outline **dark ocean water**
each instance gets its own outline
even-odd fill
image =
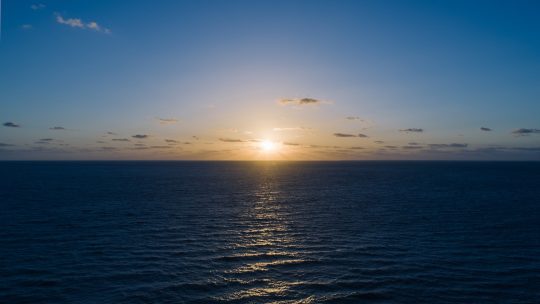
[[[422,162],[317,162],[297,163],[241,162],[0,162],[0,303],[540,303],[540,163]]]

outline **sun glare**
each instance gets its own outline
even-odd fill
[[[265,152],[271,152],[277,149],[277,144],[269,140],[264,140],[259,143],[259,145],[260,149]]]

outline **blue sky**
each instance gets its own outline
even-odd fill
[[[2,39],[0,43],[0,123],[0,159],[515,159],[519,160],[540,159],[540,4],[535,1],[116,1],[66,0],[48,1],[2,0]],[[274,143],[272,151],[263,150],[262,141]]]

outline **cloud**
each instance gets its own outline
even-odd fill
[[[131,136],[132,138],[141,139],[145,139],[149,137],[149,135],[143,134],[138,134]]]
[[[408,145],[413,146],[419,146],[420,144],[416,142],[409,142]]]
[[[377,140],[379,141],[374,141],[374,143],[380,144],[384,144],[384,141]]]
[[[197,140],[201,139],[197,136],[192,136],[193,139]]]
[[[51,130],[67,130],[63,127],[59,126],[55,126],[55,127],[48,128]]]
[[[350,147],[347,149],[356,150],[361,150],[365,149],[365,147],[361,147],[358,146],[354,147]]]
[[[540,134],[540,129],[535,129],[522,128],[512,131],[512,133],[516,136],[527,136],[531,134]]]
[[[165,139],[165,142],[170,143],[179,143],[179,141],[170,139]]]
[[[0,147],[10,147],[15,145],[3,143],[0,142]]]
[[[403,146],[400,148],[407,150],[412,150],[423,149],[423,147],[418,145],[405,145],[407,146]]]
[[[37,4],[33,4],[29,7],[33,10],[41,10],[45,8],[46,6],[46,5],[39,3]]]
[[[466,143],[453,143],[449,144],[429,144],[428,146],[433,149],[437,149],[454,148],[464,148],[468,147],[468,144]]]
[[[480,130],[483,131],[488,131],[486,132],[492,131],[492,129],[487,127],[481,127]]]
[[[401,129],[398,131],[403,132],[409,133],[411,132],[418,133],[422,133],[424,130],[421,128],[410,128],[406,129]]]
[[[337,137],[355,137],[357,136],[353,134],[339,133],[334,133],[333,135]]]
[[[17,124],[12,122],[6,122],[2,125],[6,127],[10,127],[17,128],[21,126]]]
[[[310,130],[310,128],[300,127],[284,127],[282,128],[273,128],[273,131],[279,132],[286,131],[297,131]]]
[[[42,138],[44,139],[39,139],[39,140],[34,143],[36,144],[49,144],[55,140],[51,138]]]
[[[306,97],[304,98],[283,98],[279,100],[279,103],[283,105],[291,105],[289,104],[296,105],[314,105],[323,103],[323,101],[318,99]]]
[[[61,14],[57,13],[55,13],[56,17],[56,22],[70,27],[83,29],[87,29],[107,34],[111,33],[110,29],[103,27],[96,22],[95,21],[85,22],[82,19],[78,18],[69,18],[65,19]]]
[[[30,30],[34,27],[30,24],[24,24],[20,26],[22,27],[21,28],[24,30]]]
[[[283,145],[292,146],[298,146],[301,144],[289,142],[283,142]]]
[[[174,147],[168,146],[150,146],[151,149],[169,149]]]
[[[160,122],[158,123],[166,125],[169,124],[174,124],[178,122],[178,120],[173,118],[155,118]]]
[[[110,132],[106,132],[107,135],[118,135],[116,133],[112,132],[108,131]]]
[[[367,138],[368,136],[364,134],[355,134],[339,133],[334,133],[333,135],[337,137],[347,138],[354,137],[363,138]]]
[[[513,149],[511,150],[526,151],[530,151],[534,152],[536,151],[540,151],[540,147],[515,147],[510,149]]]
[[[358,120],[362,121],[362,119],[360,117],[356,116],[349,116],[344,119],[351,120]]]
[[[129,142],[130,140],[126,138],[115,138],[113,139],[112,140],[112,141],[123,142]]]
[[[236,143],[241,143],[246,141],[239,139],[223,138],[219,138],[219,140],[223,142]]]

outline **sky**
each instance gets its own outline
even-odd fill
[[[540,160],[540,1],[294,1],[196,1],[46,0],[40,1],[2,0],[0,58],[0,160],[410,160]]]

